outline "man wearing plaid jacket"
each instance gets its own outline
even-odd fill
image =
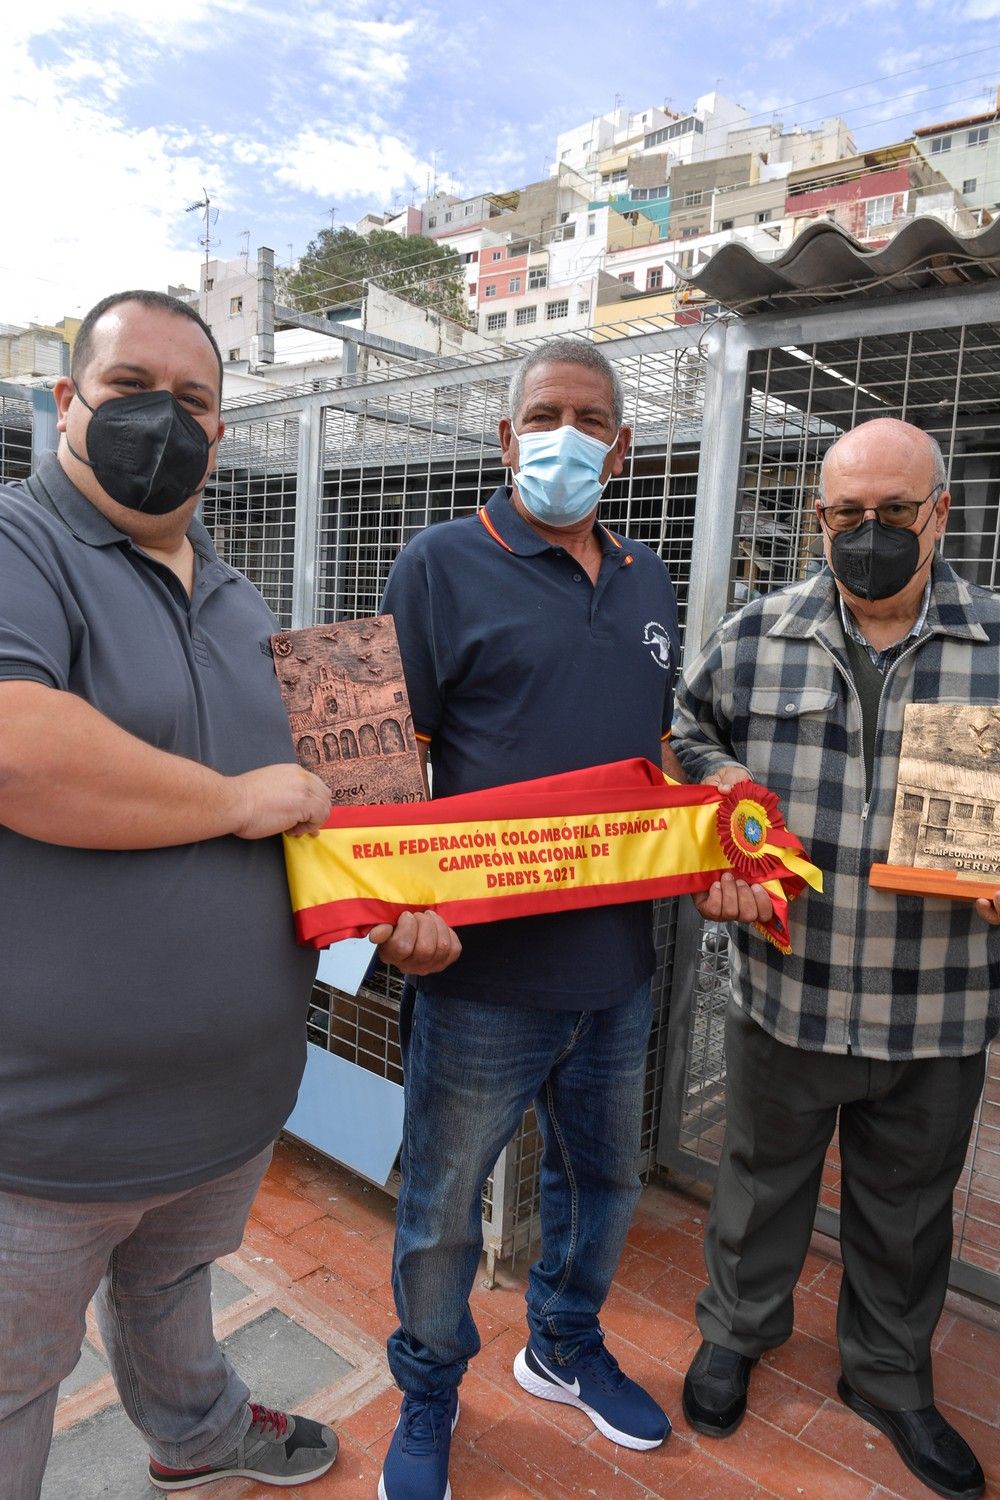
[[[951,505],[940,449],[927,434],[899,420],[877,419],[846,433],[825,455],[818,512],[828,567],[807,580],[754,602],[723,622],[683,675],[671,743],[690,778],[728,786],[747,774],[779,795],[786,818],[824,874],[824,893],[806,892],[789,910],[793,952],[787,958],[748,927],[747,890],[727,880],[698,901],[704,916],[732,919],[733,994],[726,1020],[727,1134],[705,1239],[709,1284],[696,1309],[703,1342],[685,1378],[684,1411],[696,1430],[718,1437],[734,1431],[743,1417],[753,1364],[792,1333],[793,1291],[809,1243],[826,1151],[840,1114],[842,1283],[838,1317],[842,1401],[888,1436],[909,1468],[936,1493],[969,1500],[983,1490],[984,1475],[971,1449],[933,1405],[930,1345],[946,1292],[952,1236],[952,1193],[964,1162],[984,1076],[986,1047],[998,1029],[1000,895],[974,902],[890,895],[868,888],[870,865],[887,859],[904,710],[907,702],[1000,705],[1000,599],[961,580],[937,552]]]

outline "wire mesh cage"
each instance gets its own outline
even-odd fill
[[[256,582],[283,625],[332,622],[376,612],[390,567],[405,542],[426,526],[474,511],[505,478],[497,432],[513,362],[494,359],[315,393],[262,407],[229,407],[218,475],[206,495],[203,516],[222,554]],[[683,613],[693,534],[704,373],[695,330],[642,339],[642,348],[605,349],[615,357],[625,392],[625,418],[635,434],[627,469],[607,487],[601,515],[608,525],[654,548],[669,566]],[[319,984],[314,988],[308,1026],[309,1041],[397,1083],[401,1077],[398,1032],[400,977],[379,967],[354,998]],[[541,1138],[531,1109],[483,1190],[484,1239],[492,1262],[525,1253],[537,1238]],[[674,906],[666,902],[657,908],[655,930],[658,964],[644,1106],[641,1168],[647,1174],[654,1169],[667,1044],[666,1012],[675,939]],[[305,468],[307,413],[313,413],[315,465]]]
[[[292,416],[279,420],[250,420],[230,422],[220,447],[218,468],[206,492],[201,515],[221,556],[253,581],[283,626],[291,624],[297,492],[298,420]]]
[[[24,397],[4,394],[0,390],[0,482],[10,482],[26,478],[30,472],[32,461],[33,412],[30,400]]]
[[[993,322],[879,334],[873,333],[753,351],[748,366],[737,523],[730,576],[730,605],[805,576],[822,561],[821,540],[813,506],[823,452],[843,431],[873,416],[894,416],[918,425],[939,440],[947,463],[953,504],[943,550],[957,570],[971,581],[993,589],[999,584],[1000,542],[996,490],[1000,461],[1000,328]],[[866,323],[875,321],[869,308]]]
[[[700,640],[721,615],[756,595],[805,577],[820,564],[821,542],[812,504],[824,451],[843,430],[873,415],[898,415],[933,432],[945,452],[953,501],[944,551],[961,575],[988,588],[1000,587],[1000,296],[990,287],[941,287],[935,293],[740,320],[721,319],[711,330],[623,328],[601,345],[620,373],[633,440],[625,472],[606,487],[602,519],[660,553],[674,580],[682,623]],[[333,621],[374,613],[394,557],[418,529],[474,510],[505,477],[496,429],[515,359],[527,345],[439,363],[377,362],[364,375],[227,405],[227,431],[202,512],[221,554],[258,585],[283,627]],[[730,985],[725,931],[700,924],[688,902],[657,907],[655,1017],[648,1052],[641,1167],[646,1174],[659,1162],[710,1180],[718,1157],[724,1120],[723,1016]],[[962,1265],[981,1273],[974,1290],[1000,1301],[1000,1058],[994,1049],[956,1205],[956,1251]],[[393,1082],[400,1081],[398,975],[378,969],[354,998],[317,984],[307,1020],[310,1041]],[[526,1252],[536,1239],[541,1142],[531,1110],[483,1190],[484,1236],[493,1259]],[[0,386],[0,480],[20,480],[30,471],[36,410],[26,389]],[[832,1156],[823,1180],[827,1211],[838,1207],[839,1168]]]

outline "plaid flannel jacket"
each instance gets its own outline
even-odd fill
[[[789,908],[792,956],[785,956],[746,926],[731,924],[733,988],[736,1000],[763,1028],[783,1042],[806,1049],[896,1059],[972,1054],[985,1046],[1000,1026],[1000,930],[981,921],[970,902],[880,894],[866,884],[871,864],[886,860],[894,803],[904,706],[909,702],[1000,704],[1000,599],[960,579],[942,558],[935,559],[925,629],[887,670],[880,704],[872,791],[866,807],[861,705],[849,668],[835,582],[830,570],[750,604],[723,622],[684,673],[677,691],[672,746],[693,781],[736,761],[779,796],[788,825],[824,874],[824,892],[805,891]]]

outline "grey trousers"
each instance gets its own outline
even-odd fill
[[[144,1435],[155,1458],[172,1468],[215,1464],[233,1449],[250,1425],[247,1386],[229,1364],[213,1335],[209,1277],[212,1260],[238,1249],[250,1208],[271,1156],[270,1147],[241,1168],[191,1190],[126,1203],[62,1202],[0,1192],[0,1500],[37,1500],[46,1464],[59,1385],[79,1360],[88,1302],[97,1293],[96,1311],[105,1350],[124,1409]]]
[[[697,1301],[697,1322],[704,1338],[753,1357],[786,1341],[793,1327],[793,1292],[809,1245],[826,1152],[839,1118],[843,1276],[838,1311],[838,1336],[844,1373],[850,1385],[874,1404],[900,1410],[922,1407],[933,1400],[930,1346],[946,1293],[952,1238],[952,1197],[965,1157],[984,1076],[986,1054],[896,1062],[804,1051],[776,1041],[731,1001],[726,1016],[727,1093],[725,1142],[707,1227],[705,1254],[710,1285]]]

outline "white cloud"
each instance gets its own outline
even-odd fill
[[[774,37],[766,46],[764,54],[767,60],[771,62],[785,61],[795,51],[799,44],[799,38],[797,34],[786,34],[788,35]]]
[[[470,185],[470,191],[485,190],[499,191],[546,176],[555,148],[556,130],[545,137],[547,157],[543,162],[541,154],[532,150],[524,130],[518,125],[504,123],[491,130],[487,138],[481,137],[469,144],[463,163],[463,176]],[[441,173],[439,162],[438,179],[440,185]]]
[[[75,38],[99,28],[112,28],[117,35],[129,32],[147,36],[159,43],[179,43],[192,48],[207,44],[205,25],[215,16],[220,22],[233,19],[249,9],[241,0],[46,0],[44,6],[11,6],[5,8],[4,25],[5,37],[8,44],[64,34]]]
[[[130,128],[106,101],[114,86],[82,64],[75,70],[82,83],[99,82],[100,100],[92,102],[75,96],[66,87],[66,69],[38,67],[22,48],[8,58],[7,86],[0,96],[0,140],[30,142],[32,157],[42,168],[21,175],[16,214],[30,252],[19,265],[3,265],[1,320],[49,319],[82,310],[104,293],[130,284],[160,286],[193,274],[197,255],[197,228],[179,223],[185,204],[196,198],[207,175],[220,182],[220,167],[192,144],[181,147],[168,130]],[[0,260],[10,261],[14,240],[8,236]]]
[[[942,50],[924,46],[905,49],[887,49],[881,52],[875,62],[875,66],[880,75],[897,75],[922,69],[929,63],[940,60]]]
[[[389,0],[373,19],[373,0],[339,0],[335,8],[313,0],[122,0],[46,0],[44,6],[9,6],[3,39],[4,89],[0,96],[0,140],[30,142],[33,161],[45,165],[19,179],[18,216],[29,251],[13,266],[14,242],[9,236],[0,257],[0,321],[49,320],[84,309],[105,292],[129,285],[161,286],[197,277],[202,217],[184,212],[207,184],[214,206],[239,205],[237,223],[250,222],[258,183],[269,185],[268,212],[279,217],[315,212],[299,195],[319,194],[359,200],[423,192],[430,168],[391,124],[370,125],[373,101],[398,106],[421,31],[417,11],[398,19]],[[219,61],[222,130],[205,129],[203,122],[219,110],[215,98],[191,97],[184,57],[215,55]],[[317,94],[330,79],[330,131],[315,123]],[[261,62],[243,92],[232,87],[234,73]],[[260,112],[243,126],[233,113],[256,99]],[[147,100],[164,97],[170,101],[156,113]]]
[[[761,93],[750,90],[742,90],[741,101],[750,114],[752,123],[757,124],[772,116],[779,117],[790,106],[786,92],[773,91]]]
[[[51,70],[53,78],[57,82],[64,93],[72,93],[82,86],[92,83],[104,99],[110,103],[120,97],[130,80],[126,70],[113,58],[98,59],[80,56],[56,66]]]
[[[424,190],[431,169],[429,162],[418,158],[407,144],[398,136],[386,133],[374,134],[358,128],[345,128],[330,124],[327,130],[312,126],[306,127],[282,149],[276,175],[280,180],[301,190],[319,195],[361,199],[373,196],[387,201],[395,193],[407,193],[411,187]]]
[[[428,30],[419,15],[411,13],[403,20],[372,19],[364,14],[344,14],[346,7],[319,9],[306,0],[291,0],[274,40],[275,49],[287,53],[306,46],[312,64],[329,76],[330,84],[323,91],[334,96],[356,84],[375,94],[385,94],[400,89],[409,77],[412,53]]]

